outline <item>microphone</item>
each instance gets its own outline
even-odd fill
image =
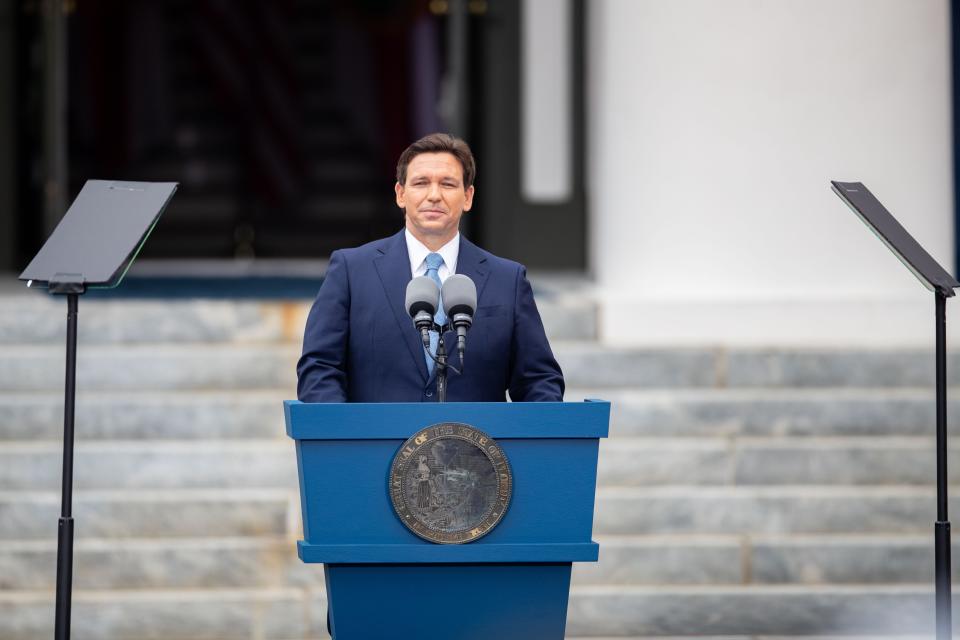
[[[472,325],[473,317],[477,304],[477,293],[475,283],[467,276],[460,274],[455,274],[448,277],[443,284],[441,297],[445,313],[450,320],[457,333],[457,345],[462,368],[465,349],[465,340],[467,331]]]
[[[430,278],[425,276],[420,276],[412,279],[408,284],[406,289],[405,306],[408,313],[413,319],[415,327],[420,331],[423,344],[426,349],[430,350],[430,340],[429,331],[433,328],[435,314],[439,305],[440,290],[436,283]]]

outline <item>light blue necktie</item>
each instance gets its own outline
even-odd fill
[[[429,253],[425,260],[427,267],[426,276],[430,278],[440,287],[442,283],[439,276],[439,267],[444,264],[443,257],[437,253]],[[430,330],[430,354],[424,353],[429,376],[433,374],[435,363],[430,355],[436,356],[439,339],[438,332]],[[441,326],[446,322],[446,316],[443,310],[441,299],[437,312],[434,317],[435,323]]]

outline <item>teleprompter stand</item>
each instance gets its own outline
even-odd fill
[[[865,186],[858,182],[848,183],[832,181],[832,188],[914,275],[935,295],[936,395],[937,518],[935,527],[936,636],[938,640],[950,639],[952,633],[951,590],[950,527],[948,512],[947,436],[946,331],[945,309],[946,298],[954,296],[954,289],[960,287],[960,283],[937,263],[897,221]]]
[[[67,296],[67,322],[61,515],[59,519],[57,564],[55,640],[70,640],[74,522],[72,514],[74,419],[76,375],[78,298],[90,288],[113,288],[119,284],[175,191],[177,183],[154,183],[89,180],[45,244],[19,277],[29,287],[46,288],[50,294]]]

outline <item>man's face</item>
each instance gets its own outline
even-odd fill
[[[437,249],[455,236],[462,213],[471,210],[474,186],[464,189],[462,166],[455,156],[446,152],[436,153],[423,153],[414,157],[408,165],[405,185],[395,184],[397,205],[405,210],[406,226],[415,237],[431,249]]]

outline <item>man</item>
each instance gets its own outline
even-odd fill
[[[477,284],[478,302],[472,328],[468,331],[464,372],[448,372],[447,401],[505,401],[507,391],[512,401],[562,401],[564,386],[562,374],[548,344],[523,266],[487,253],[459,234],[459,218],[473,206],[475,162],[466,142],[445,134],[431,134],[412,144],[402,154],[397,166],[396,203],[405,213],[405,228],[400,233],[356,248],[333,252],[326,277],[310,312],[305,329],[303,352],[297,367],[299,399],[306,402],[410,402],[435,400],[436,378],[433,364],[405,308],[405,289],[413,276],[429,275],[442,281],[452,273],[465,274]],[[454,332],[444,337],[448,349],[457,342]],[[455,356],[449,360],[455,367],[460,363]]]

